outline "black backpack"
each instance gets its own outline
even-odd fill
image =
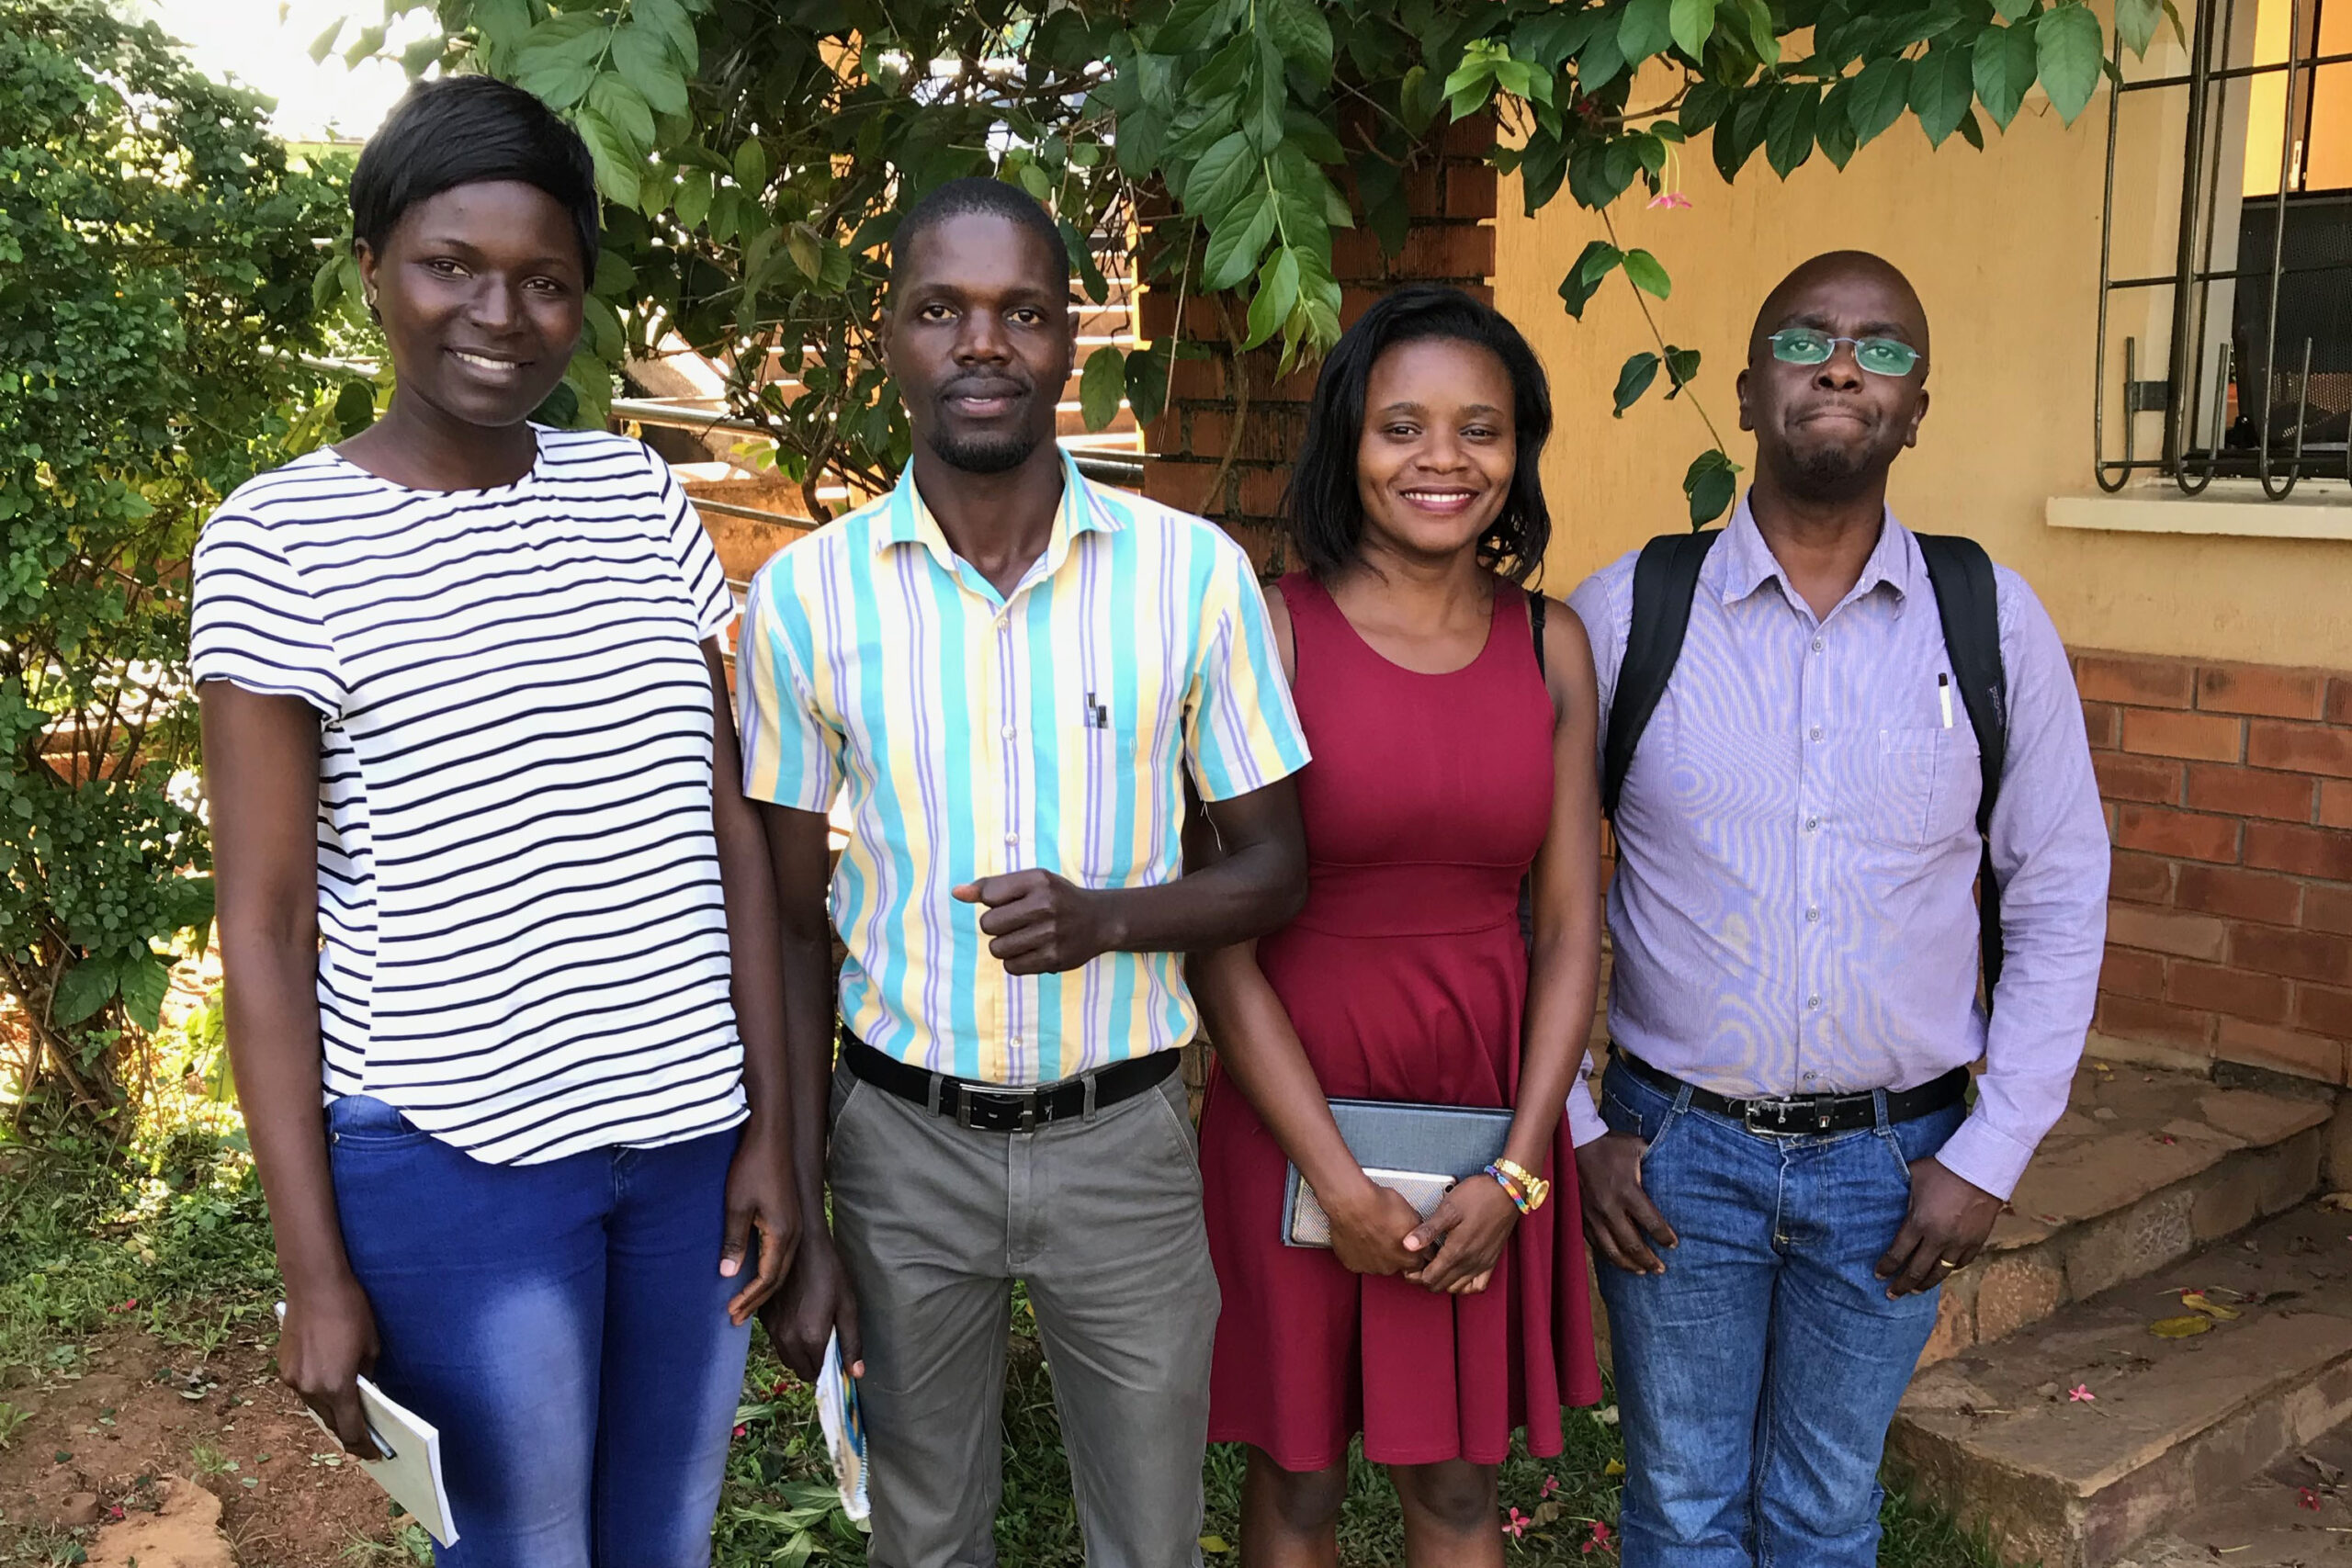
[[[2005,669],[2000,648],[1996,586],[1991,561],[1982,547],[1964,536],[1916,534],[1936,598],[1948,657],[1981,752],[1982,782],[1976,825],[1984,844],[1980,867],[1980,936],[1985,1001],[1988,1010],[2003,959],[1998,884],[1991,858],[1989,829],[2006,760],[2007,714]],[[1601,789],[1602,814],[1613,820],[1636,746],[1668,683],[1681,649],[1702,567],[1722,530],[1661,536],[1643,547],[1634,574],[1631,626],[1604,742]]]

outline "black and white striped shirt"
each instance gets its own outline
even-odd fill
[[[327,1098],[363,1092],[396,1105],[414,1124],[485,1162],[528,1165],[607,1145],[655,1146],[731,1126],[746,1115],[712,814],[713,696],[700,642],[725,628],[733,600],[698,518],[666,467],[639,443],[603,433],[538,430],[535,468],[514,485],[470,491],[412,491],[322,449],[240,486],[206,526],[195,554],[191,643],[194,677],[302,699],[323,716],[318,827],[321,1018]]]

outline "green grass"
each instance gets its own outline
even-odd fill
[[[259,1189],[234,1110],[198,1097],[162,1105],[122,1149],[54,1137],[42,1148],[0,1144],[0,1386],[81,1367],[88,1341],[106,1326],[132,1324],[199,1356],[263,1325],[278,1287]],[[780,1568],[865,1562],[864,1538],[837,1509],[808,1389],[790,1381],[757,1338],[716,1533],[718,1568]],[[1004,1438],[1004,1502],[997,1530],[1001,1560],[1022,1568],[1078,1568],[1083,1557],[1047,1371],[1033,1334],[1016,1333],[1010,1359]],[[1575,1412],[1566,1418],[1566,1452],[1547,1461],[1519,1454],[1503,1468],[1502,1503],[1533,1522],[1508,1548],[1512,1567],[1614,1562],[1613,1546],[1591,1551],[1596,1520],[1614,1537],[1623,1458],[1616,1429],[1595,1413]],[[1890,1568],[1998,1568],[1995,1554],[1931,1506],[1891,1494],[1881,1562]],[[1356,1458],[1340,1529],[1342,1558],[1352,1568],[1401,1565],[1397,1506],[1381,1470]],[[1223,1447],[1210,1452],[1205,1475],[1209,1562],[1236,1562],[1241,1454]],[[0,1563],[72,1562],[77,1547],[72,1535],[0,1523]],[[352,1543],[348,1562],[429,1562],[422,1538]]]

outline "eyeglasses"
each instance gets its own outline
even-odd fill
[[[1800,366],[1818,366],[1830,359],[1838,344],[1850,344],[1856,363],[1862,370],[1878,376],[1897,377],[1908,375],[1923,357],[1918,350],[1905,343],[1886,337],[1858,338],[1833,336],[1812,328],[1795,327],[1775,332],[1768,339],[1776,360]]]

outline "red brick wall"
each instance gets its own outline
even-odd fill
[[[1277,378],[1277,354],[1263,348],[1234,363],[1227,351],[1227,314],[1238,324],[1239,310],[1229,302],[1188,298],[1182,339],[1213,346],[1215,359],[1178,361],[1166,412],[1147,432],[1146,495],[1222,522],[1248,546],[1262,567],[1280,562],[1274,528],[1291,459],[1303,440],[1315,367]],[[1367,228],[1334,231],[1333,268],[1342,289],[1342,321],[1351,323],[1384,288],[1405,280],[1452,282],[1491,302],[1495,255],[1496,172],[1481,160],[1494,141],[1494,124],[1482,115],[1452,126],[1406,176],[1410,223],[1401,254],[1388,259]],[[1158,341],[1173,327],[1178,298],[1171,287],[1155,284],[1143,292],[1139,309],[1141,336]],[[1246,411],[1235,443],[1236,418],[1246,389]]]
[[[2352,673],[2085,652],[2074,660],[2114,849],[2109,944],[2096,1032],[2343,1085],[2352,1079]]]

